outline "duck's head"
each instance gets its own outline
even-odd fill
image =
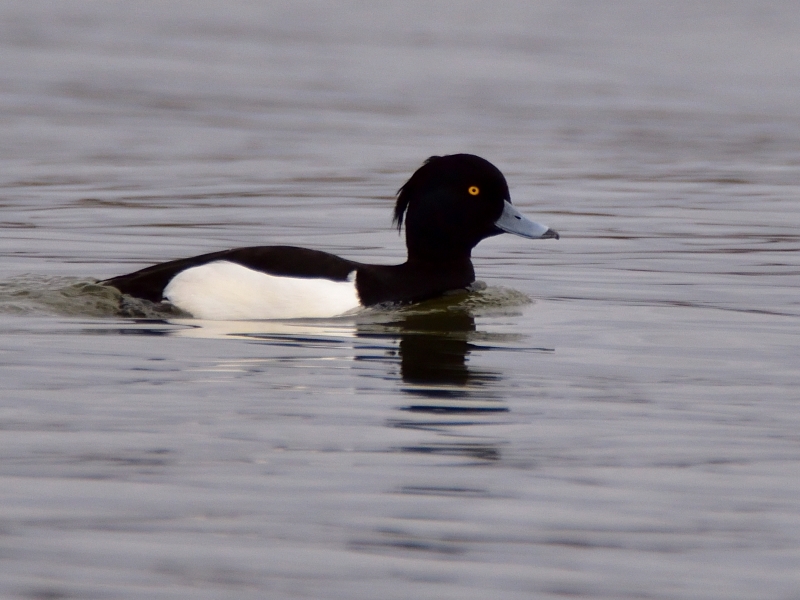
[[[558,239],[559,235],[548,227],[531,221],[518,212],[511,203],[508,186],[502,173],[491,163],[477,156],[465,154],[430,157],[399,190],[393,219],[400,230],[405,220],[406,230],[406,241],[410,259],[438,260],[451,260],[469,257],[472,249],[483,239],[503,233],[510,233],[533,239],[548,238]]]

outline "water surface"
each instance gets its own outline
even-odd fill
[[[708,598],[795,598],[800,585],[799,239],[800,15],[792,2],[620,2],[404,3],[395,7],[307,2],[281,7],[247,3],[63,2],[5,3],[0,17],[0,595],[16,598]],[[405,247],[390,222],[393,194],[428,155],[475,152],[501,167],[520,210],[560,231],[563,239],[534,242],[503,235],[480,244],[473,257],[485,290],[411,307],[323,321],[212,323],[128,303],[93,282],[162,260],[244,245],[295,243],[368,262],[401,262]]]

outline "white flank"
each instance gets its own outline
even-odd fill
[[[341,315],[360,306],[355,284],[355,272],[344,282],[319,279],[274,276],[226,261],[219,261],[186,269],[174,277],[164,290],[164,297],[174,305],[199,319],[218,320],[244,320],[310,318],[327,318]]]

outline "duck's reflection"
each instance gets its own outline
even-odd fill
[[[162,323],[167,329],[153,328],[151,321],[142,326],[149,333],[168,334],[179,337],[229,339],[270,340],[293,341],[330,339],[345,340],[354,338],[371,342],[365,345],[353,344],[355,360],[370,360],[370,353],[376,348],[375,341],[379,341],[378,347],[385,347],[387,343],[396,342],[394,354],[399,358],[400,375],[403,382],[410,385],[403,388],[407,393],[433,397],[462,397],[480,389],[484,394],[489,392],[489,387],[501,379],[500,372],[471,368],[467,359],[475,347],[473,340],[477,335],[475,319],[468,310],[440,310],[425,312],[402,312],[373,315],[361,320],[312,322],[294,321],[207,321],[192,319],[172,319]],[[482,340],[490,334],[481,333]]]
[[[469,310],[447,307],[439,310],[401,310],[363,315],[356,319],[319,322],[226,322],[171,319],[172,335],[184,337],[236,338],[269,343],[309,345],[352,348],[353,360],[360,364],[390,364],[387,375],[398,370],[402,381],[401,392],[407,400],[387,422],[390,427],[428,431],[437,435],[433,441],[400,447],[398,451],[429,455],[454,456],[481,461],[500,459],[500,442],[464,435],[467,428],[496,422],[495,414],[509,412],[501,393],[503,377],[500,371],[470,366],[470,357],[477,350],[499,350],[502,344],[509,341],[509,335],[477,331],[475,318]],[[362,371],[374,375],[374,366]]]
[[[303,321],[206,321],[176,316],[162,318],[124,319],[109,327],[108,323],[86,324],[88,333],[127,335],[162,335],[205,339],[245,340],[270,347],[263,352],[237,353],[229,359],[211,349],[211,362],[192,366],[192,370],[205,373],[211,382],[225,381],[242,373],[259,376],[273,371],[274,364],[289,382],[313,372],[287,368],[313,366],[316,378],[335,374],[335,389],[345,393],[374,394],[374,402],[393,407],[386,416],[385,427],[415,431],[391,437],[404,440],[402,445],[390,445],[378,451],[394,451],[456,464],[482,464],[502,460],[507,441],[489,433],[508,419],[508,388],[502,368],[487,368],[483,365],[511,351],[552,352],[544,348],[521,348],[521,334],[492,332],[492,315],[509,316],[530,299],[520,293],[490,289],[485,292],[446,297],[410,307],[369,310],[346,318]],[[317,378],[308,388],[310,393],[327,385]],[[440,490],[425,483],[424,490]],[[409,489],[416,489],[417,482],[410,482]]]
[[[432,312],[399,314],[389,322],[359,326],[357,336],[362,337],[390,334],[398,340],[397,350],[400,364],[401,379],[406,385],[403,389],[407,393],[434,398],[460,398],[471,395],[478,389],[488,393],[488,385],[501,379],[498,372],[475,369],[468,364],[468,358],[474,347],[472,340],[476,335],[475,318],[466,310],[445,310]]]
[[[473,317],[465,312],[443,312],[426,315],[412,315],[398,323],[401,376],[405,383],[425,385],[446,385],[459,387],[467,385],[475,376],[467,366],[467,357],[469,350],[468,334],[475,332],[475,322]]]
[[[492,337],[485,333],[478,334],[474,316],[467,310],[442,310],[427,312],[399,314],[390,322],[360,328],[358,335],[364,337],[379,335],[381,330],[396,336],[401,378],[404,384],[402,390],[412,402],[399,408],[405,415],[390,418],[387,423],[389,427],[426,431],[437,436],[432,440],[396,448],[402,452],[425,455],[448,456],[481,462],[499,460],[501,442],[484,438],[475,439],[465,432],[477,425],[496,421],[490,414],[508,412],[506,404],[494,389],[502,381],[501,372],[475,368],[469,365],[470,354],[476,349],[473,340],[477,337]]]
[[[179,337],[226,339],[233,338],[266,341],[318,342],[324,340],[353,341],[354,360],[371,361],[376,348],[386,350],[388,346],[393,347],[389,353],[399,358],[400,376],[405,385],[402,390],[411,394],[433,398],[473,398],[479,391],[482,398],[490,397],[492,386],[501,380],[501,374],[496,371],[472,368],[468,362],[469,356],[475,350],[474,339],[479,336],[484,341],[507,336],[476,331],[475,318],[468,310],[450,310],[380,313],[357,320],[302,321],[205,321],[193,319],[172,319],[161,323],[164,328],[154,327],[152,321],[139,325],[145,332],[171,335]],[[129,327],[131,333],[139,333],[139,327]]]

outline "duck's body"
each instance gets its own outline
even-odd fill
[[[233,249],[155,265],[134,273],[114,278],[104,282],[126,294],[156,302],[165,299],[185,311],[200,318],[220,320],[304,318],[323,318],[337,316],[361,307],[387,302],[408,303],[432,298],[450,290],[467,287],[475,279],[471,261],[440,263],[410,262],[393,266],[363,264],[320,251],[290,246],[265,246]]]
[[[532,238],[558,237],[557,233],[520,215],[510,203],[507,185],[500,171],[483,159],[468,154],[430,158],[399,191],[394,220],[401,227],[405,219],[408,260],[400,265],[370,265],[348,260],[325,252],[289,246],[264,246],[232,249],[159,264],[102,282],[126,294],[156,302],[165,300],[198,318],[217,320],[334,317],[361,307],[387,302],[417,302],[468,286],[476,280],[470,257],[472,248],[482,239],[505,232]]]

